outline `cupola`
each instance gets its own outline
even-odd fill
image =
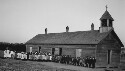
[[[106,10],[100,19],[101,23],[99,30],[100,30],[100,33],[107,32],[112,29],[113,29],[113,22],[114,20],[110,14],[107,10],[108,7],[106,5]]]

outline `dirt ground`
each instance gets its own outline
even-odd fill
[[[0,57],[0,71],[107,71],[105,69],[107,68],[93,68],[95,69],[82,67],[77,66],[69,65],[62,64],[50,62],[43,62],[29,61],[16,60],[10,59],[1,59]],[[111,68],[107,70],[120,71],[125,71],[125,70],[119,69],[118,68],[112,69]]]

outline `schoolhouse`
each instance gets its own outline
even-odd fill
[[[106,10],[100,19],[101,23],[100,24],[99,30],[94,30],[94,24],[92,23],[90,31],[85,31],[69,32],[69,28],[67,25],[66,30],[66,32],[58,33],[47,33],[47,27],[45,30],[45,34],[39,34],[32,38],[26,42],[26,52],[37,52],[35,51],[42,52],[49,52],[54,55],[71,55],[73,57],[82,57],[91,56],[96,58],[96,67],[104,67],[108,65],[113,66],[118,66],[120,62],[120,57],[121,47],[125,47],[124,46],[121,41],[117,35],[114,30],[113,23],[114,20],[110,14],[106,8]]]

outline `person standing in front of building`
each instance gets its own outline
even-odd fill
[[[77,62],[77,66],[81,65],[79,64],[80,62],[80,58],[78,57],[76,58]]]
[[[80,56],[79,65],[82,66],[82,58]]]
[[[72,62],[72,58],[70,54],[69,56],[69,63],[71,66]]]
[[[88,59],[89,61],[88,57],[88,55],[85,59],[85,67],[88,67]]]
[[[77,57],[75,57],[74,60],[74,64],[76,67],[77,63]]]
[[[91,57],[89,57],[88,64],[89,64],[89,68],[91,68],[92,64],[93,61]]]
[[[75,65],[75,57],[72,57],[72,65]]]
[[[3,58],[6,58],[6,50],[4,50],[3,53],[3,55],[4,53]]]
[[[95,68],[96,58],[94,56],[92,59],[92,68]]]

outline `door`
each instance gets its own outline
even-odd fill
[[[52,48],[52,54],[53,56],[55,52],[55,48]]]
[[[30,54],[32,51],[32,47],[30,47],[30,52],[29,50]]]
[[[62,55],[62,48],[59,48],[59,55]]]
[[[76,57],[81,57],[82,49],[76,49]]]
[[[107,61],[109,65],[111,63],[111,59],[112,51],[110,50],[108,50],[107,55]]]
[[[41,50],[41,46],[39,46],[39,51],[38,51],[40,54]]]

